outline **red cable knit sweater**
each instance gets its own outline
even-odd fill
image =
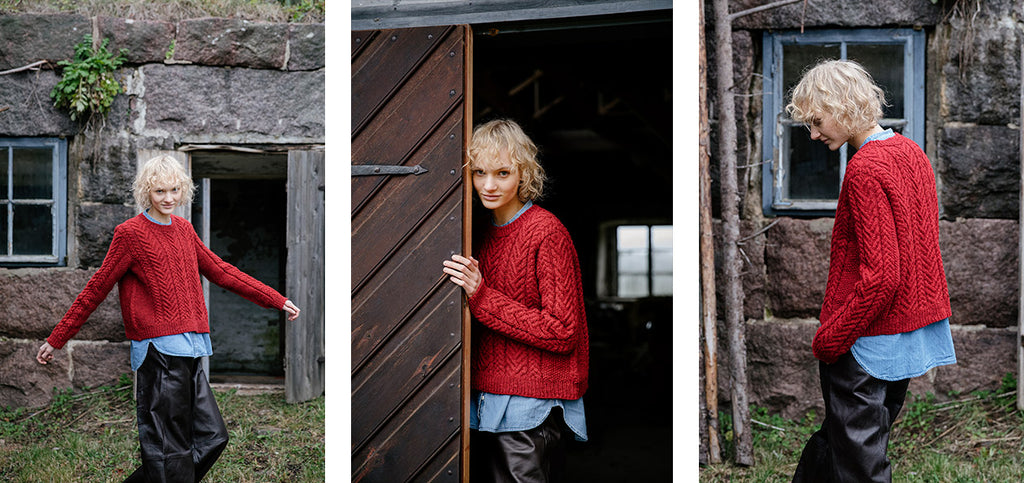
[[[153,224],[142,213],[115,227],[113,239],[101,265],[47,339],[50,345],[60,350],[77,332],[117,282],[126,336],[133,340],[190,332],[209,333],[209,324],[200,278],[200,273],[214,283],[230,290],[263,307],[281,309],[286,300],[281,294],[220,259],[203,244],[188,220],[172,215],[172,225]]]
[[[845,174],[837,207],[832,235],[830,265],[825,297],[820,316],[821,324],[812,343],[814,357],[831,364],[849,349],[859,337],[909,332],[951,316],[947,285],[939,245],[938,210],[934,173],[926,156],[913,141],[897,134],[888,139],[872,141],[861,148],[850,161]]]
[[[553,214],[537,206],[533,206],[511,223],[502,227],[491,227],[478,251],[483,282],[469,302],[471,312],[479,324],[474,324],[472,346],[472,388],[478,390],[498,394],[507,394],[546,399],[577,399],[583,396],[588,385],[589,345],[579,264],[574,246],[566,229]]]

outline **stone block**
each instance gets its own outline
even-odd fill
[[[764,261],[765,243],[765,236],[761,234],[745,241],[741,248],[741,275],[742,291],[744,295],[744,319],[758,319],[764,317],[765,298],[764,281],[765,265]],[[715,247],[715,276],[717,311],[719,318],[724,318],[727,306],[725,300],[725,288],[723,267],[722,228],[721,222],[716,220],[713,224]],[[749,236],[760,228],[750,221],[741,221],[740,232],[741,239]]]
[[[1019,4],[1004,1],[980,2],[980,10],[965,15],[950,15],[948,25],[938,26],[936,37],[945,40],[940,51],[929,51],[930,62],[941,63],[940,100],[946,120],[984,124],[1005,124],[1019,122],[1020,103],[1016,101],[1020,95],[1020,36],[1015,19]]]
[[[952,315],[951,322],[960,325],[985,325],[991,327],[1005,327],[1016,326],[1018,322],[1018,259],[1019,224],[1016,220],[966,219],[954,221],[940,221],[940,245],[950,296]]]
[[[1020,199],[1019,130],[1008,126],[947,124],[940,129],[938,153],[939,198],[945,218],[989,218],[1018,219]]]
[[[780,217],[778,223],[767,231],[767,238],[764,258],[766,270],[765,292],[769,311],[776,317],[788,318],[803,317],[819,317],[828,275],[832,226],[835,221],[831,218],[803,219]]]
[[[148,20],[138,20],[127,18],[98,17],[99,29],[101,38],[109,38],[108,51],[116,54],[121,47],[127,49],[126,60],[128,64],[140,64],[156,62],[163,62],[169,54],[175,34],[175,25],[171,22]]]
[[[1011,373],[1016,375],[1017,361],[1017,327],[999,329],[956,326],[951,327],[958,364],[937,367],[925,375],[912,379],[908,390],[916,395],[934,394],[939,401],[945,401],[962,397],[979,390],[994,390],[998,388],[1004,375]]]
[[[942,7],[928,0],[896,0],[885,2],[878,2],[866,0],[828,2],[800,2],[740,17],[733,21],[733,29],[774,29],[810,27],[878,27],[896,25],[904,26],[925,25],[934,25],[941,21],[943,14]],[[729,12],[734,13],[760,6],[767,3],[759,0],[730,0]],[[706,15],[709,23],[713,21],[713,11],[709,6]]]
[[[813,319],[770,319],[747,322],[746,331],[748,398],[750,404],[767,408],[769,412],[791,419],[800,419],[813,410],[819,424],[824,415],[818,372],[818,361],[812,355],[811,344],[819,322]],[[1016,373],[1017,328],[985,328],[950,325],[958,364],[938,367],[926,374],[911,380],[909,391],[919,395],[933,393],[938,401],[948,401],[977,390],[993,390],[999,387],[1002,377],[1007,373]],[[724,325],[719,324],[718,385],[720,410],[727,411],[730,403],[728,342],[725,336]]]
[[[289,24],[289,52],[287,69],[292,71],[301,70],[317,70],[325,67],[325,24]]]
[[[137,139],[124,129],[118,129],[115,122],[108,120],[108,126],[98,132],[92,130],[84,131],[73,138],[69,144],[69,189],[79,192],[79,201],[86,203],[101,203],[134,205],[132,186],[137,170]]]
[[[99,267],[102,263],[113,237],[115,227],[136,214],[135,207],[116,204],[82,203],[78,208],[77,229],[79,267]]]
[[[55,108],[50,93],[59,80],[59,76],[53,71],[41,71],[35,72],[28,71],[0,76],[0,108],[9,108],[0,114],[0,136],[10,137],[69,136],[77,133],[77,127],[67,114]],[[0,23],[4,17],[0,15]],[[0,56],[4,50],[0,48]],[[0,46],[4,42],[0,40]]]
[[[17,15],[0,15],[0,54],[0,71],[21,67],[40,60],[48,60],[55,68],[58,61],[73,59],[75,51],[74,47],[83,40],[84,35],[92,33],[90,18],[75,14],[19,14]]]
[[[144,94],[137,99],[135,133],[145,136],[173,135],[183,142],[205,143],[322,143],[324,139],[324,71],[286,71],[176,65],[150,65],[143,68]]]
[[[66,389],[71,387],[69,372],[70,359],[64,351],[54,351],[54,360],[43,366],[34,360],[42,341],[19,341],[0,339],[0,407],[39,407],[47,405],[52,401],[54,389]]]
[[[198,19],[184,20],[179,23],[173,60],[195,64],[221,66],[236,66],[254,69],[281,69],[285,67],[285,57],[289,28],[288,24],[258,23],[240,19],[218,18],[204,18]]]
[[[73,341],[68,344],[67,350],[73,362],[72,381],[74,387],[83,389],[104,386],[115,386],[122,374],[132,375],[130,360],[130,342],[120,342],[116,343],[103,341],[98,342],[88,341]]]
[[[0,269],[0,306],[5,307],[0,316],[0,336],[43,341],[61,319],[93,274],[94,270],[56,269]],[[103,339],[110,340],[125,340],[116,287],[93,313],[74,338],[80,340]]]

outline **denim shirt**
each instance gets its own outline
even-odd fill
[[[583,400],[542,399],[520,396],[495,394],[484,392],[474,392],[470,402],[470,428],[488,432],[501,432],[524,431],[538,427],[545,421],[554,407],[561,408],[566,425],[572,430],[577,441],[587,441],[585,414]],[[505,226],[515,220],[534,204],[529,200],[509,221],[499,226]]]
[[[919,376],[937,366],[957,363],[948,318],[910,332],[889,335],[865,336],[858,338],[851,348],[851,353],[865,371],[875,378],[890,381],[895,381]],[[868,136],[861,147],[871,141],[888,139],[894,135],[891,129]]]
[[[209,333],[186,332],[186,333],[169,335],[145,339],[138,341],[132,340],[130,352],[131,365],[132,371],[137,371],[145,359],[150,343],[159,352],[166,355],[188,357],[194,358],[212,355],[212,346]],[[147,211],[143,212],[148,220],[158,224],[163,224],[153,218]]]

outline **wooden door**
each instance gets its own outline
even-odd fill
[[[352,330],[351,379],[352,443],[352,474],[354,482],[455,481],[468,477],[468,410],[463,391],[468,381],[468,313],[463,306],[462,291],[443,276],[441,262],[455,253],[469,251],[463,225],[469,190],[463,182],[463,147],[470,128],[470,30],[467,25],[359,32],[352,33]],[[416,174],[355,174],[363,165],[420,167],[427,171]]]
[[[323,151],[289,151],[287,183],[287,226],[286,295],[301,311],[300,317],[294,321],[285,322],[285,371],[286,401],[299,402],[315,398],[324,393],[325,387],[325,185],[324,168],[325,160]]]

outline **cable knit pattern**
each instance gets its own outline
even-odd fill
[[[578,258],[569,233],[553,214],[535,205],[504,227],[490,227],[477,254],[483,279],[482,284],[469,302],[471,312],[479,324],[474,324],[472,346],[472,387],[477,390],[498,394],[507,394],[545,399],[578,399],[585,393],[588,383],[589,343]]]
[[[820,316],[821,324],[812,343],[814,356],[827,363],[833,363],[852,346],[858,337],[909,332],[950,316],[951,312],[947,285],[939,247],[938,208],[934,174],[927,157],[914,142],[897,133],[889,139],[869,142],[858,151],[848,164],[838,202],[832,236],[830,265],[825,297]]]
[[[212,282],[266,308],[281,309],[287,299],[279,293],[220,259],[202,243],[188,220],[172,215],[172,225],[160,225],[147,220],[143,213],[116,226],[111,244],[101,265],[47,339],[51,346],[60,349],[73,337],[114,286],[118,284],[121,309],[126,336],[133,340],[190,332],[209,333],[209,325],[200,276],[205,276]]]

